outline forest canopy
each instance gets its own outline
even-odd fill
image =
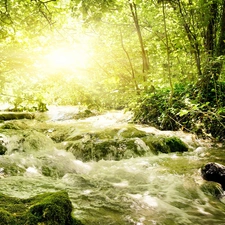
[[[210,134],[221,139],[225,133],[223,123],[225,113],[224,102],[225,78],[223,65],[225,50],[225,0],[161,0],[155,1],[137,0],[1,0],[0,7],[0,102],[13,105],[14,110],[43,110],[42,104],[73,105],[85,105],[91,108],[118,109],[125,108],[133,110],[136,122],[153,124],[162,129],[183,129],[191,131]]]

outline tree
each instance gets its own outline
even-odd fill
[[[222,59],[225,53],[225,33],[225,2],[223,1],[214,0],[209,2],[205,0],[203,1],[189,1],[189,2],[177,0],[172,2],[173,9],[179,14],[180,21],[183,26],[189,41],[190,45],[190,51],[194,54],[196,63],[196,67],[198,72],[198,84],[202,101],[212,101],[213,98],[217,98],[217,85],[220,75],[222,71],[223,61]]]
[[[134,23],[138,37],[140,45],[141,50],[141,54],[143,63],[143,68],[142,70],[143,74],[143,81],[145,82],[147,81],[146,74],[149,70],[149,60],[145,47],[143,39],[139,22],[138,14],[137,5],[134,1],[128,1],[128,2],[130,9],[131,13]]]

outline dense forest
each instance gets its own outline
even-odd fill
[[[0,104],[9,104],[14,111],[36,110],[45,111],[47,105],[85,105],[91,109],[124,109],[134,111],[134,122],[150,124],[164,130],[182,130],[194,133],[203,137],[221,141],[225,138],[225,73],[223,65],[225,53],[225,0],[150,0],[28,0],[1,0],[0,5]]]

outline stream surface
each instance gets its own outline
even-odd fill
[[[201,178],[200,167],[208,162],[217,162],[225,165],[225,148],[211,148],[209,143],[199,140],[191,134],[180,132],[160,131],[152,127],[133,125],[137,128],[150,133],[163,134],[170,136],[177,136],[189,145],[190,151],[183,153],[177,153],[163,154],[126,159],[118,161],[106,160],[83,162],[77,159],[73,155],[62,148],[53,147],[44,142],[40,151],[10,151],[5,155],[0,156],[0,192],[12,196],[24,198],[30,197],[40,193],[64,190],[68,192],[74,208],[74,216],[79,219],[85,224],[90,225],[190,225],[225,225],[225,204],[210,191],[204,191],[202,187],[207,182]],[[114,127],[122,129],[128,125],[131,114],[120,111],[114,111],[80,120],[75,120],[70,116],[78,109],[73,107],[51,107],[47,114],[48,119],[44,122],[52,127],[62,124],[74,127],[78,135]],[[45,164],[54,169],[55,174],[61,174],[61,176],[44,176],[41,169]],[[6,162],[17,165],[18,171],[12,171],[11,175],[5,174],[4,167]],[[31,127],[41,126],[34,120],[23,120]]]

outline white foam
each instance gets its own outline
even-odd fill
[[[118,183],[113,183],[114,188],[115,187],[118,187],[122,188],[127,187],[129,186],[129,182],[127,181],[123,181]]]
[[[82,162],[83,161],[77,160],[73,160],[73,164],[74,162],[76,172],[80,174],[88,174],[92,169],[92,167],[91,166],[87,164]]]
[[[138,200],[138,203],[146,205],[148,207],[155,208],[159,207],[158,206],[157,198],[151,196],[147,194],[127,194],[131,197],[136,200]]]

